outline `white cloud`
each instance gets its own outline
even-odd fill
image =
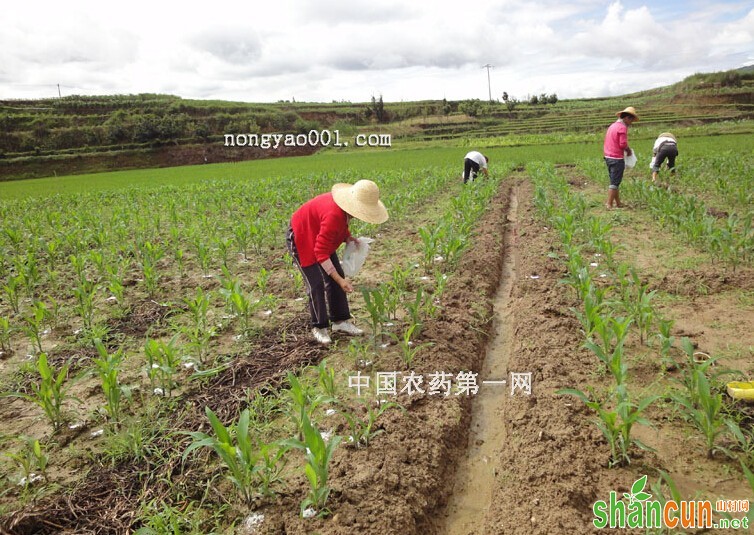
[[[674,82],[695,72],[734,68],[751,59],[754,48],[754,11],[735,0],[712,3],[670,1],[657,6],[637,0],[606,4],[597,0],[576,0],[566,3],[555,0],[469,0],[461,4],[447,0],[423,3],[324,0],[316,2],[280,0],[270,3],[230,0],[213,6],[193,0],[179,4],[137,0],[106,10],[95,0],[72,0],[66,4],[47,1],[17,5],[0,19],[0,98],[54,96],[59,82],[68,94],[163,92],[190,98],[219,98],[258,101],[289,99],[316,101],[345,100],[366,101],[373,94],[383,94],[386,100],[487,98],[486,62],[496,66],[491,75],[493,97],[505,91],[514,96],[554,91],[562,98],[618,94]]]

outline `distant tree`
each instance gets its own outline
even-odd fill
[[[510,117],[514,109],[518,106],[519,102],[516,98],[510,97],[508,93],[504,92],[502,96],[502,99],[507,109]]]
[[[539,97],[536,95],[532,95],[529,100],[529,104],[531,105],[535,105],[539,104]]]
[[[555,105],[558,101],[558,97],[557,94],[554,93],[548,96],[547,103]]]
[[[448,102],[446,98],[443,98],[442,105],[442,111],[444,115],[448,115],[451,113],[452,109],[451,105]]]
[[[481,102],[479,99],[473,99],[469,100],[466,100],[460,103],[459,110],[463,113],[471,117],[477,117],[482,109]]]
[[[378,122],[387,122],[387,114],[385,109],[382,95],[380,95],[378,100],[372,95],[372,111]]]

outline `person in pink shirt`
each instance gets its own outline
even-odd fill
[[[622,180],[625,168],[625,162],[624,157],[632,155],[632,150],[629,146],[627,132],[628,128],[633,122],[639,120],[634,107],[628,107],[622,111],[617,113],[619,119],[612,124],[607,130],[604,142],[604,158],[607,166],[609,177],[609,187],[606,208],[622,207],[619,196],[619,187]]]
[[[330,191],[317,196],[303,204],[292,216],[286,239],[288,250],[296,266],[300,269],[306,284],[311,320],[312,334],[317,342],[326,345],[331,342],[328,328],[332,322],[332,331],[358,336],[364,332],[353,324],[346,294],[354,291],[351,282],[346,278],[335,251],[342,243],[357,240],[350,235],[349,222],[353,217],[371,224],[383,224],[388,218],[388,213],[380,198],[380,190],[372,180],[360,180],[354,184],[335,184]]]

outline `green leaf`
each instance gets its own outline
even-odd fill
[[[647,476],[645,475],[635,481],[631,488],[631,494],[636,494],[644,490],[647,483]]]

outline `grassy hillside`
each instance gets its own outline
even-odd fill
[[[639,110],[642,125],[666,128],[721,122],[741,122],[754,117],[754,73],[730,71],[721,73],[697,74],[671,86],[619,97],[571,100],[533,97],[528,101],[485,102],[474,100],[456,102],[434,101],[392,103],[370,102],[358,103],[344,102],[322,103],[281,102],[272,104],[193,100],[167,95],[70,96],[57,99],[0,101],[0,180],[86,173],[120,169],[162,167],[312,154],[319,146],[281,147],[275,150],[224,147],[224,134],[307,133],[312,130],[338,130],[342,136],[352,138],[359,133],[390,133],[394,145],[411,145],[429,142],[456,145],[486,137],[486,144],[511,145],[502,138],[552,133],[589,135],[600,132],[618,109],[631,104]],[[734,131],[743,131],[739,123]]]

